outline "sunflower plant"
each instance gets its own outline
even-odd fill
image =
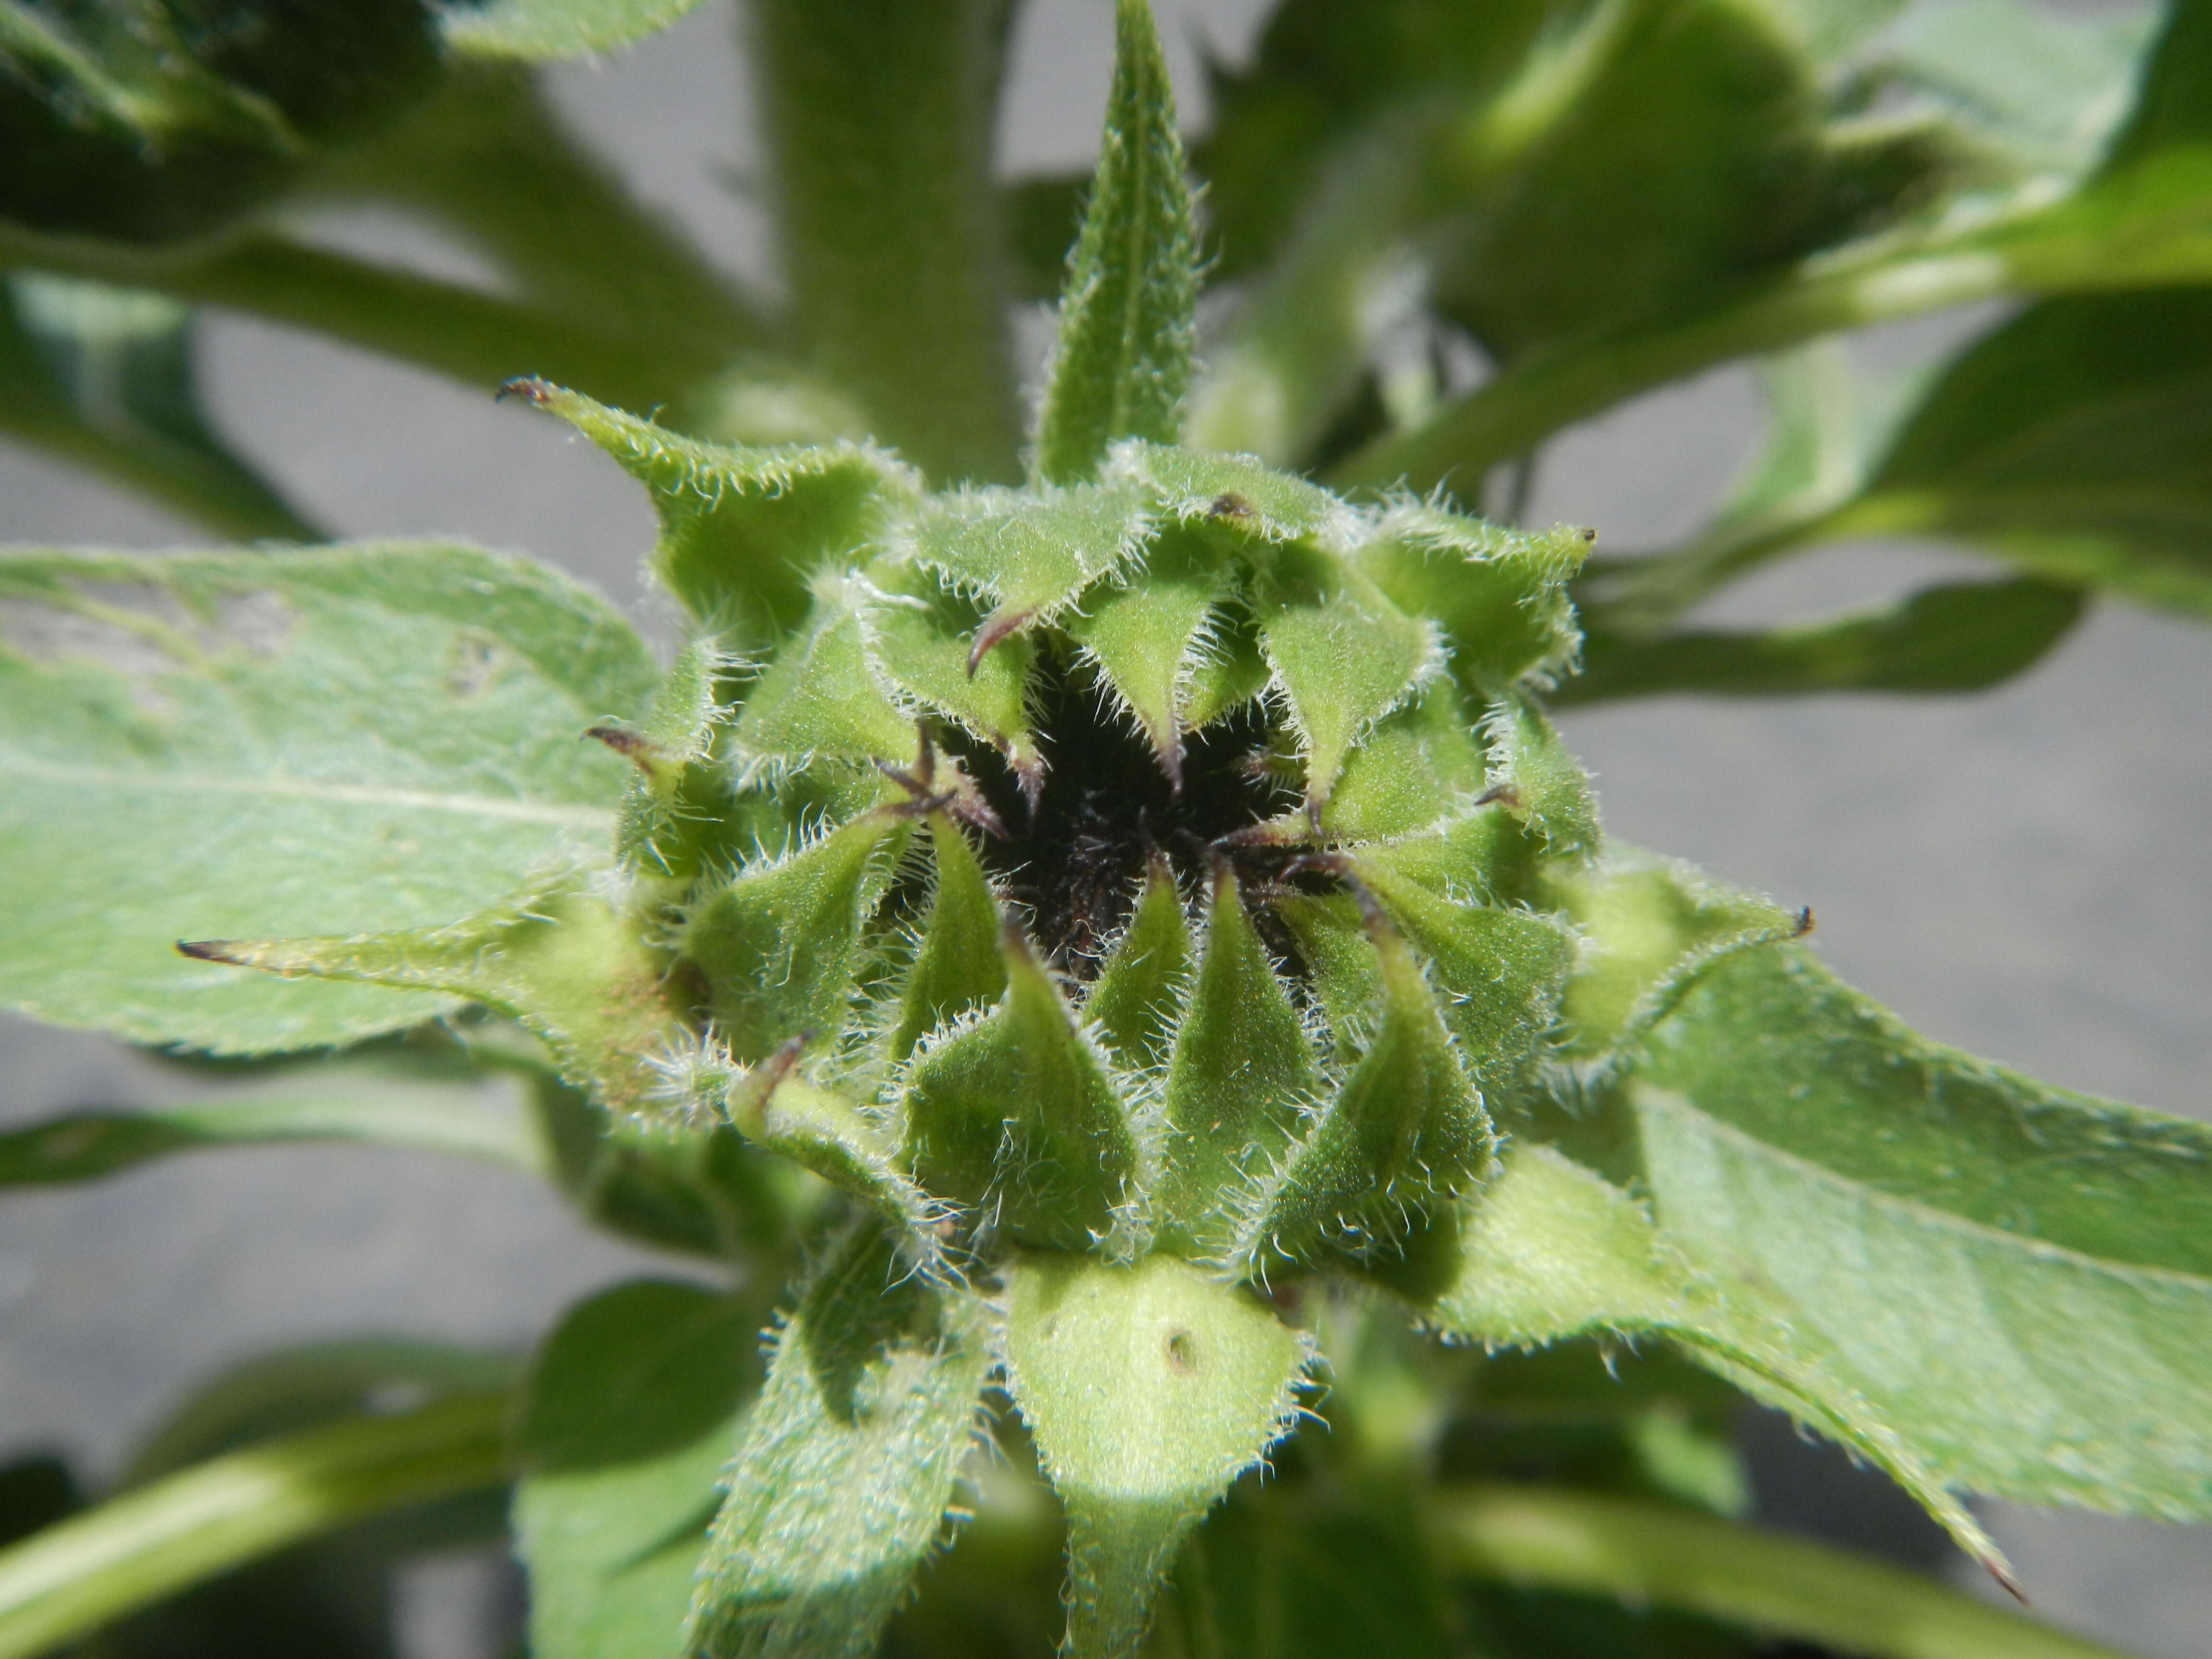
[[[242,544],[161,556],[29,550],[0,556],[0,990],[13,1008],[235,1072],[235,1100],[64,1118],[0,1137],[0,1182],[76,1182],[202,1146],[323,1137],[497,1158],[553,1181],[592,1221],[696,1263],[586,1299],[526,1358],[380,1342],[272,1355],[191,1401],[102,1503],[2,1480],[18,1541],[0,1555],[0,1651],[388,1653],[392,1561],[443,1542],[504,1534],[526,1571],[537,1659],[912,1656],[1739,1655],[1779,1639],[1897,1659],[2101,1651],[1897,1569],[1751,1530],[1728,1425],[1748,1397],[1881,1469],[2009,1587],[1967,1495],[2212,1519],[2212,1130],[2045,1085],[1920,1038],[1820,964],[1811,917],[1607,837],[1549,707],[1651,692],[1966,691],[2026,667],[2100,594],[2212,613],[2204,461],[2212,333],[2212,8],[2072,24],[2010,7],[1731,0],[1284,1],[1249,69],[1218,71],[1199,196],[1146,0],[1115,0],[1116,59],[1095,173],[1002,183],[989,154],[1008,0],[757,0],[749,15],[786,288],[775,301],[719,276],[561,130],[535,65],[624,44],[686,9],[674,0],[388,0],[340,9],[253,0],[0,4],[3,425]],[[541,565],[451,543],[325,543],[201,416],[191,332],[200,305],[251,309],[447,372],[580,434],[633,477],[659,516],[649,573],[684,623],[662,657],[606,602]],[[1622,558],[1514,507],[1550,434],[1647,388],[1746,356],[1764,360],[1768,444],[1716,521],[1683,546]],[[1871,612],[1753,634],[1692,626],[1692,607],[1736,577],[1826,538],[1911,531],[1984,551],[1994,573]],[[501,273],[496,292],[355,259],[299,234],[302,209],[396,205],[464,240]],[[1869,323],[1999,296],[2017,306],[1914,388],[1857,386],[1836,337]],[[1009,331],[1015,303],[1056,293],[1055,334],[1025,413]]]

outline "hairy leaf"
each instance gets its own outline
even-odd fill
[[[519,1553],[530,1571],[531,1649],[549,1659],[675,1659],[709,1523],[716,1508],[715,1477],[737,1439],[737,1413],[759,1382],[757,1302],[666,1281],[639,1279],[602,1292],[572,1309],[539,1352],[526,1395],[518,1433],[529,1469],[517,1488],[514,1516]]]
[[[532,566],[452,545],[373,544],[307,552],[127,556],[23,553],[0,561],[0,898],[12,918],[0,956],[0,1000],[43,1019],[236,1053],[339,1043],[412,1024],[453,1006],[453,997],[331,984],[283,985],[176,956],[175,940],[381,931],[448,924],[503,901],[543,869],[604,860],[624,770],[619,760],[578,735],[595,720],[641,709],[654,678],[650,656],[616,613],[570,582]]]
[[[1167,1243],[1204,1256],[1222,1257],[1231,1245],[1237,1216],[1302,1126],[1302,1117],[1321,1097],[1322,1081],[1308,1032],[1248,914],[1236,880],[1224,866],[1215,876],[1204,948],[1168,1066],[1164,1092],[1168,1130],[1161,1186],[1155,1200]]]
[[[1142,579],[1106,592],[1068,623],[1068,633],[1098,669],[1106,684],[1141,727],[1172,778],[1180,776],[1182,733],[1187,727],[1199,672],[1212,653],[1219,617],[1215,607],[1227,594],[1233,576],[1218,549],[1197,536],[1172,533],[1152,543]]]
[[[1153,1595],[1191,1530],[1238,1475],[1291,1429],[1311,1340],[1281,1323],[1261,1302],[1171,1257],[1153,1255],[1127,1268],[1058,1255],[1021,1256],[1009,1273],[1006,1360],[1008,1385],[1068,1515],[1069,1626],[1062,1652],[1073,1659],[1126,1659],[1144,1638]]]
[[[1675,1252],[1673,1238],[1629,1195],[1548,1148],[1516,1145],[1507,1152],[1501,1173],[1469,1208],[1456,1278],[1428,1312],[1443,1334],[1492,1344],[1534,1347],[1581,1334],[1654,1333],[1671,1336],[1700,1362],[1765,1402],[1780,1407],[1882,1468],[1934,1515],[1964,1547],[2002,1574],[2002,1557],[1914,1444],[1909,1425],[1894,1422],[1829,1365],[1823,1346],[1808,1345],[1754,1283],[1714,1281]]]
[[[1382,718],[1352,747],[1322,814],[1322,827],[1329,836],[1349,842],[1389,840],[1433,830],[1445,819],[1463,812],[1487,789],[1487,766],[1484,747],[1454,686],[1442,679],[1431,682],[1407,705]],[[1455,877],[1463,886],[1474,872],[1462,870]]]
[[[1306,763],[1306,790],[1310,801],[1326,801],[1352,746],[1377,720],[1403,702],[1441,665],[1442,653],[1434,623],[1401,611],[1368,579],[1333,559],[1294,547],[1281,549],[1256,604],[1264,650]]]
[[[1059,329],[1037,428],[1036,465],[1042,478],[1075,482],[1095,474],[1115,440],[1134,437],[1172,444],[1179,435],[1182,398],[1189,377],[1195,334],[1196,246],[1184,160],[1167,68],[1147,0],[1117,0],[1115,66],[1097,168],[1062,293]]]
[[[917,1178],[933,1193],[980,1212],[981,1221],[1023,1243],[1079,1250],[1120,1229],[1139,1170],[1140,1146],[1111,1070],[1016,926],[1009,923],[1000,935],[1008,983],[1004,1000],[985,1018],[933,1041],[920,1051],[907,1078],[903,1108],[907,1146]]]
[[[1589,532],[1566,527],[1523,535],[1425,504],[1402,504],[1389,509],[1361,556],[1360,567],[1394,600],[1410,613],[1436,619],[1444,633],[1454,674],[1472,696],[1486,687],[1533,678],[1546,681],[1571,669],[1581,641],[1565,586],[1588,556]]]
[[[1096,581],[1119,577],[1139,558],[1151,526],[1146,494],[1123,480],[1034,492],[989,488],[931,497],[913,529],[911,558],[963,591],[979,594],[994,606],[971,646],[971,663],[1018,628],[1056,617]]]
[[[658,1087],[657,1060],[685,1039],[680,1002],[665,980],[665,960],[645,941],[639,921],[589,886],[571,882],[549,886],[451,926],[392,933],[280,939],[191,940],[180,948],[191,959],[275,974],[436,991],[477,1001],[514,1017],[544,1040],[566,1078],[616,1111],[645,1114]]]
[[[726,884],[711,890],[690,905],[677,943],[682,958],[702,975],[717,1034],[740,1061],[757,1063],[793,1038],[834,1040],[849,1016],[862,925],[884,891],[911,830],[911,819],[879,809],[861,815],[805,848],[747,866]]]
[[[1830,1368],[1880,1408],[1948,1480],[2030,1503],[2075,1503],[2188,1519],[2212,1514],[2212,1398],[2201,1358],[2212,1340],[2212,1133],[2200,1124],[2051,1090],[1916,1037],[1796,950],[1752,952],[1717,967],[1652,1033],[1634,1101],[1654,1205],[1665,1235],[1708,1272],[1764,1286],[1804,1342],[1831,1352]]]
[[[1006,988],[1007,975],[997,947],[1002,922],[998,901],[963,831],[944,813],[934,813],[929,820],[936,883],[921,943],[903,988],[899,1023],[891,1037],[892,1059],[903,1060],[924,1036],[959,1015],[995,1004]]]
[[[1586,773],[1537,705],[1524,695],[1516,693],[1503,696],[1483,727],[1491,751],[1490,784],[1509,811],[1553,858],[1588,857],[1598,852],[1601,833]]]
[[[1623,1051],[1670,1009],[1703,971],[1734,951],[1798,937],[1812,924],[1809,912],[1787,913],[1769,901],[1711,880],[1692,866],[1613,842],[1594,866],[1549,872],[1544,896],[1581,930],[1584,945],[1565,988],[1560,1014],[1561,1048],[1576,1059],[1592,1059]]]
[[[1149,861],[1143,887],[1127,927],[1111,949],[1084,1006],[1084,1013],[1117,1062],[1127,1071],[1143,1072],[1166,1061],[1174,1034],[1174,1018],[1194,953],[1188,925],[1173,872],[1163,857]]]
[[[1278,1260],[1296,1262],[1340,1252],[1357,1257],[1385,1255],[1426,1220],[1432,1206],[1481,1182],[1492,1160],[1494,1136],[1483,1099],[1444,1021],[1433,991],[1407,945],[1376,911],[1364,920],[1382,971],[1379,1018],[1359,1061],[1299,1142],[1252,1195],[1239,1255],[1261,1273]]]
[[[799,769],[821,759],[852,763],[900,759],[913,754],[916,742],[913,720],[887,687],[870,640],[887,598],[882,591],[858,573],[825,566],[811,584],[813,597],[805,633],[786,641],[744,704],[734,732],[739,756],[769,773]]]
[[[775,1334],[768,1380],[722,1478],[726,1495],[702,1568],[686,1638],[689,1651],[708,1659],[863,1659],[940,1533],[964,1456],[977,1434],[981,1393],[990,1358],[986,1313],[967,1291],[939,1297],[921,1286],[872,1227],[861,1226],[840,1243]]]
[[[747,449],[689,438],[543,380],[523,378],[502,388],[568,421],[617,461],[650,491],[662,526],[652,568],[696,617],[743,641],[773,636],[794,624],[806,607],[808,580],[825,561],[842,560],[887,540],[895,515],[909,508],[919,495],[919,479],[888,453],[868,446],[844,443]]]

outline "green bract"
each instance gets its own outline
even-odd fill
[[[647,566],[686,635],[665,665],[605,603],[522,561],[431,543],[0,559],[0,999],[47,1019],[273,1069],[224,1099],[147,1114],[91,1110],[0,1137],[0,1186],[78,1182],[195,1146],[319,1138],[464,1152],[550,1177],[595,1220],[726,1275],[624,1284],[572,1308],[527,1370],[384,1344],[291,1357],[222,1383],[163,1433],[135,1492],[0,1553],[0,1659],[31,1655],[205,1576],[388,1510],[399,1538],[480,1536],[458,1498],[509,1485],[536,1659],[861,1659],[870,1652],[1133,1654],[1517,1653],[1507,1597],[1455,1576],[1620,1598],[1905,1659],[2089,1651],[2009,1616],[1725,1527],[1747,1500],[1725,1425],[1748,1395],[1881,1469],[2002,1579],[1966,1495],[2212,1519],[2212,1128],[2049,1088],[1920,1039],[1820,967],[1796,912],[1608,839],[1550,703],[1652,690],[1970,689],[2025,667],[2074,623],[2088,584],[2204,609],[2201,394],[2212,310],[2185,282],[2204,274],[2200,6],[2162,36],[2135,118],[2112,127],[2121,46],[2055,32],[2024,103],[1984,86],[1981,11],[1914,23],[1871,57],[1870,11],[1686,0],[1284,7],[1210,139],[1229,271],[1259,268],[1211,368],[1197,361],[1200,239],[1164,61],[1145,0],[1120,0],[1105,141],[1073,240],[1028,451],[1018,465],[999,221],[986,116],[1007,9],[758,0],[776,210],[792,233],[787,347],[560,141],[518,63],[618,46],[687,9],[683,0],[522,0],[363,9],[380,48],[334,84],[286,8],[0,4],[0,113],[34,161],[0,190],[0,252],[197,234],[309,167],[328,192],[399,191],[514,276],[512,299],[386,276],[353,292],[374,325],[487,380],[589,439],[643,487],[659,520]],[[2008,260],[2037,302],[1952,362],[1909,419],[1863,420],[1832,344],[1770,361],[1768,448],[1705,537],[1636,566],[1586,569],[1591,532],[1506,527],[1406,487],[1510,457],[1614,395],[1729,354],[1992,291]],[[216,441],[192,398],[185,313],[76,276],[14,276],[0,318],[0,418],[249,535],[307,528]],[[1893,526],[1972,537],[2026,574],[1759,635],[1675,628],[1711,587],[1817,535]],[[216,298],[368,281],[334,256],[246,231],[227,242],[91,264]],[[1461,397],[1382,361],[1424,307],[1489,349],[1499,372]],[[1870,115],[1877,93],[1938,86],[1980,101],[1972,121]],[[1510,1492],[1530,1445],[1608,1496]],[[1642,1659],[1662,1638],[1624,1612],[1590,1641]],[[1965,179],[1996,194],[1944,217],[1917,204]],[[615,224],[635,264],[576,256]],[[1694,1651],[1748,1651],[1697,1623]]]

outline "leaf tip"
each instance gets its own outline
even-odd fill
[[[173,946],[180,955],[194,960],[242,967],[253,965],[245,951],[245,942],[222,939],[179,940]]]

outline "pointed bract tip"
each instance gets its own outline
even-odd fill
[[[548,402],[561,390],[550,382],[533,374],[510,378],[500,385],[495,394],[495,402],[502,402],[510,397],[517,397],[540,406]]]
[[[582,737],[598,741],[631,761],[647,777],[657,776],[658,769],[655,762],[659,754],[657,746],[641,734],[625,727],[601,725],[587,728]]]
[[[1017,611],[995,613],[983,623],[976,631],[966,664],[966,672],[970,679],[974,678],[982,659],[993,647],[1019,630],[1035,614],[1033,608]]]
[[[1170,784],[1171,796],[1179,799],[1182,795],[1184,781],[1182,748],[1180,735],[1176,734],[1155,743],[1155,754]]]
[[[769,1055],[746,1071],[729,1089],[723,1109],[726,1117],[741,1129],[765,1109],[772,1095],[795,1067],[803,1052],[817,1034],[807,1030],[787,1041]]]
[[[251,966],[250,963],[237,952],[240,941],[215,939],[191,941],[180,940],[176,942],[175,948],[181,955],[191,959],[234,966]]]

